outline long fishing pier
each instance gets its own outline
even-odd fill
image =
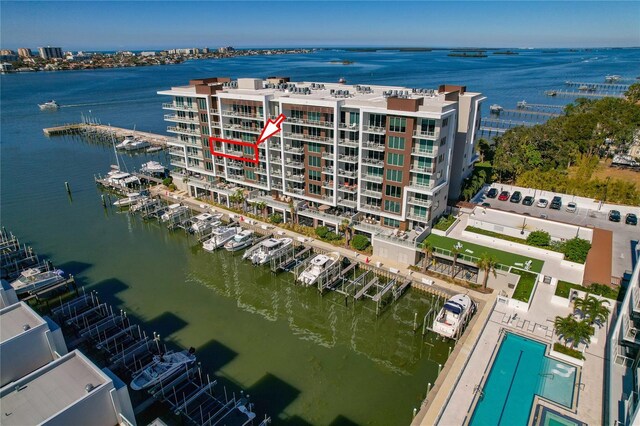
[[[143,132],[135,130],[111,126],[89,122],[83,122],[81,123],[72,123],[54,127],[44,128],[43,131],[46,137],[72,135],[98,135],[110,138],[123,139],[128,136],[133,136],[145,140],[154,146],[166,147],[170,137],[148,132]]]

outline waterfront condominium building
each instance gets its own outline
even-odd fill
[[[169,132],[176,136],[169,141],[174,182],[185,185],[190,194],[229,205],[229,195],[241,189],[250,203],[266,202],[266,214],[281,214],[287,222],[293,218],[310,226],[324,225],[336,229],[346,218],[356,231],[371,238],[375,254],[396,258],[407,263],[414,263],[418,245],[426,236],[435,220],[445,212],[448,198],[458,198],[461,181],[470,174],[477,159],[475,147],[483,95],[467,92],[464,86],[442,85],[436,90],[310,82],[291,82],[285,77],[270,77],[266,79],[240,78],[209,78],[190,81],[189,85],[158,92],[172,97],[172,101],[163,105]],[[230,140],[255,143],[267,120],[285,114],[282,131],[258,146],[258,163],[213,155],[211,151],[241,158],[255,159],[255,147],[218,141],[209,146],[209,136]]]
[[[63,53],[61,48],[59,47],[52,47],[48,46],[46,47],[42,47],[38,48],[40,57],[46,60],[54,58],[63,58]]]
[[[19,47],[18,52],[19,57],[24,58],[31,58],[32,56],[32,52],[30,48],[20,48]]]

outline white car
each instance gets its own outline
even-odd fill
[[[575,202],[571,202],[567,204],[566,211],[568,212],[575,213],[577,210],[577,205]]]
[[[536,205],[540,208],[546,208],[548,204],[548,200],[544,199],[541,198]]]

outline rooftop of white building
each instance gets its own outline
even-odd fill
[[[111,380],[102,373],[86,358],[79,351],[74,351],[46,365],[21,379],[6,386],[0,390],[0,405],[2,412],[2,424],[8,426],[17,425],[40,424],[91,394],[100,386]]]
[[[25,303],[21,302],[12,305],[0,310],[0,344],[37,326],[45,323],[45,321],[30,308]]]

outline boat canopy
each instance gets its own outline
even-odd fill
[[[263,244],[264,247],[267,248],[272,248],[277,246],[280,244],[280,240],[274,239],[270,238],[272,239],[267,239]]]
[[[445,303],[444,308],[448,311],[458,315],[464,310],[464,307],[460,304],[454,301],[449,300]]]

